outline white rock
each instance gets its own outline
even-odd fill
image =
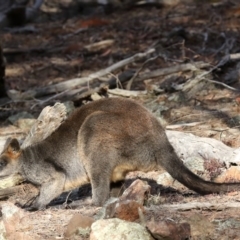
[[[102,219],[97,221],[93,223],[91,227],[92,231],[90,235],[90,240],[104,240],[108,239],[121,240],[154,240],[145,228],[139,224],[131,222],[129,222],[115,218],[111,219]]]

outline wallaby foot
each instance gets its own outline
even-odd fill
[[[110,193],[110,184],[109,177],[107,176],[100,176],[100,174],[96,175],[93,176],[95,177],[91,180],[92,190],[92,204],[96,206],[103,206],[109,197]],[[99,177],[96,177],[97,176]]]
[[[59,173],[57,177],[56,175],[56,178],[52,179],[49,181],[42,184],[40,190],[39,196],[35,199],[29,208],[32,210],[38,210],[45,209],[48,203],[49,203],[55,198],[59,196],[63,191],[65,180],[65,176],[63,173]]]
[[[30,205],[31,207],[34,201],[35,201],[38,196],[34,196],[36,197],[33,197],[26,202],[22,203],[23,202],[16,201],[15,205],[18,207],[22,208],[26,210],[29,210],[29,208],[31,212],[31,208]]]
[[[103,188],[99,186],[99,187],[92,189],[92,204],[96,206],[103,206],[106,201],[108,200],[109,196],[109,191],[105,186],[103,190]]]

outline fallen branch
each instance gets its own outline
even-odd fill
[[[181,64],[178,65],[169,67],[151,71],[152,72],[145,73],[140,76],[135,80],[138,81],[142,81],[147,79],[154,78],[171,74],[179,72],[190,71],[195,71],[199,69],[209,67],[210,65],[209,63],[201,62],[197,62],[193,63]]]
[[[156,211],[157,211],[157,209],[161,210],[165,209],[177,211],[187,211],[195,209],[206,210],[218,210],[216,211],[225,210],[231,208],[240,208],[240,202],[224,202],[220,203],[210,202],[188,202],[190,203],[176,204],[164,204],[159,206],[155,206],[149,209]]]
[[[3,50],[3,54],[8,55],[22,54],[29,53],[45,53],[51,50],[52,52],[52,48],[50,47],[38,47],[34,48],[4,48]],[[56,50],[58,53],[59,49],[59,48],[57,48]]]
[[[149,49],[149,50],[143,53],[138,53],[130,57],[112,65],[112,66],[108,67],[97,72],[89,75],[88,77],[77,78],[69,80],[56,84],[42,88],[37,89],[28,91],[22,93],[18,92],[18,94],[15,90],[15,96],[14,100],[22,100],[37,97],[39,97],[54,93],[58,93],[66,90],[67,89],[73,89],[80,86],[90,82],[95,79],[100,78],[127,65],[135,61],[145,58],[151,54],[155,52],[155,49]]]
[[[60,99],[63,101],[72,100],[70,101],[75,101],[80,99],[85,98],[97,92],[101,92],[102,89],[113,88],[115,88],[120,81],[121,84],[127,81],[134,75],[134,71],[128,70],[115,77],[111,77],[108,81],[104,81],[103,83],[98,81],[92,84],[90,89],[87,87],[81,87],[78,89],[70,90],[66,90],[63,92],[54,95],[49,98],[42,101],[40,100],[35,104],[31,107],[33,108],[38,105],[43,106],[47,105],[48,104],[52,101],[56,99]]]
[[[159,57],[157,56],[146,60],[134,75],[129,81],[126,87],[127,90],[130,90],[131,88],[131,86],[133,82],[138,76],[139,74],[142,70],[147,64],[148,63],[157,59]]]
[[[195,158],[199,159],[200,158],[205,159],[203,160],[210,159],[215,159],[219,162],[225,164],[228,169],[232,165],[240,165],[240,148],[234,149],[215,139],[211,138],[198,137],[190,133],[186,133],[177,131],[166,131],[167,136],[170,142],[173,146],[176,152],[180,158],[184,161]]]
[[[113,95],[121,96],[126,97],[136,97],[140,95],[146,94],[148,92],[146,91],[138,91],[128,90],[116,88],[114,89],[109,89],[108,92],[109,93]]]
[[[149,54],[154,52],[154,49],[150,49],[150,50],[144,53],[139,53],[127,59],[121,61],[105,69],[99,71],[95,73],[91,74],[87,77],[79,78],[70,80],[60,83],[42,88],[27,91],[22,93],[15,90],[9,90],[8,94],[14,101],[34,98],[35,97],[39,97],[57,92],[56,97],[52,96],[44,102],[47,103],[51,100],[55,99],[60,96],[62,97],[66,96],[70,99],[75,96],[78,94],[88,96],[89,94],[83,92],[89,91],[90,93],[97,92],[101,88],[99,83],[91,85],[92,90],[82,86],[92,81],[95,79],[100,78],[130,63],[145,57]],[[209,64],[201,62],[197,62],[193,64],[187,63],[189,64],[181,64],[176,66],[153,71],[149,72],[150,73],[145,73],[140,76],[136,78],[136,81],[138,81],[170,74],[175,73],[181,71],[186,71],[195,70],[201,68],[209,67]],[[112,77],[108,82],[105,82],[104,87],[113,83]],[[134,74],[136,77],[136,73],[131,72],[133,78],[132,81],[135,79]],[[120,81],[122,82],[130,79],[125,77],[126,78]],[[72,89],[77,87],[78,85],[78,89]]]

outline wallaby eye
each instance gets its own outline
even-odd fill
[[[7,160],[3,159],[1,159],[0,162],[0,170],[4,170],[3,169],[7,164]]]

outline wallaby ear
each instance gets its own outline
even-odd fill
[[[16,159],[20,155],[21,149],[20,150],[20,145],[17,139],[13,138],[14,139],[10,139],[7,144],[6,151],[9,156],[10,154],[10,158]]]
[[[11,139],[9,143],[9,147],[11,147],[12,151],[18,152],[19,150],[20,152],[20,145],[17,139],[13,138],[14,139]]]

